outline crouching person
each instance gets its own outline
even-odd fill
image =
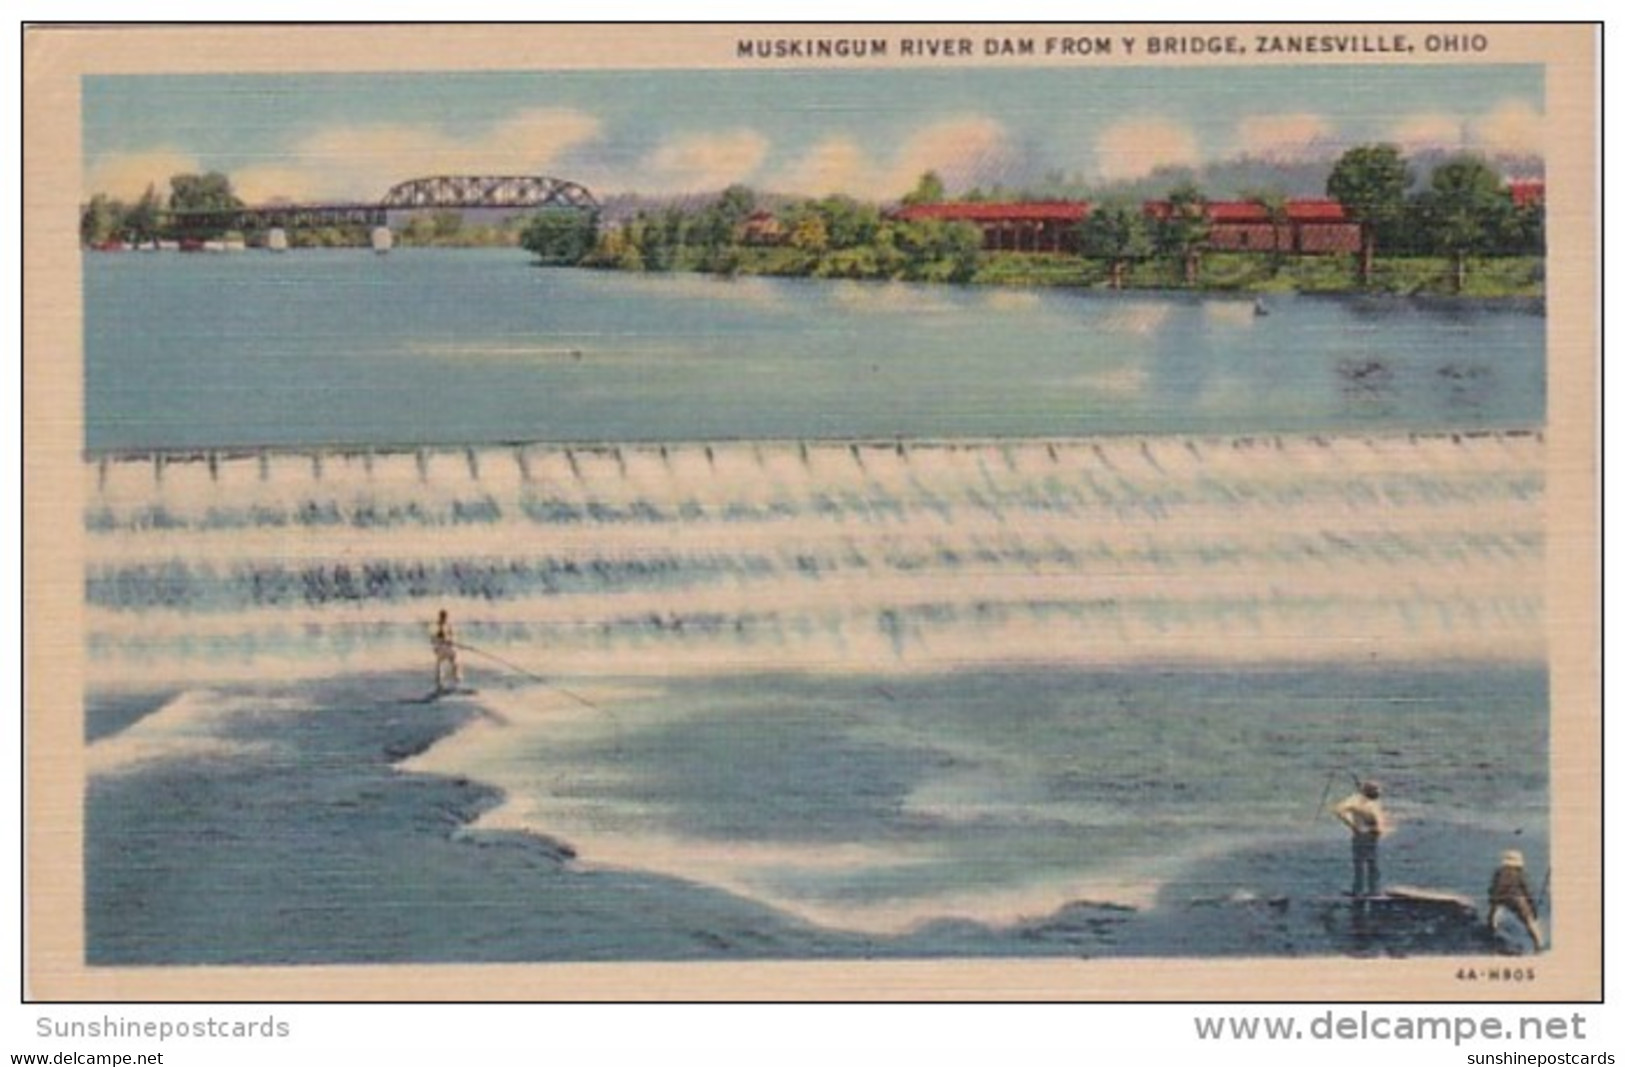
[[[1500,913],[1503,908],[1511,910],[1519,919],[1528,933],[1536,952],[1543,950],[1545,943],[1538,916],[1534,897],[1527,882],[1523,854],[1516,850],[1510,850],[1503,853],[1500,866],[1494,872],[1488,894],[1489,906],[1487,922],[1492,933],[1497,932]]]

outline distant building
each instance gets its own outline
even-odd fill
[[[1515,205],[1521,207],[1543,204],[1545,195],[1543,178],[1508,178],[1505,184]]]
[[[1345,254],[1358,252],[1361,247],[1361,233],[1359,224],[1347,218],[1341,204],[1330,199],[1298,199],[1285,201],[1279,217],[1272,218],[1269,207],[1253,201],[1214,201],[1206,204],[1206,216],[1210,226],[1206,248],[1218,251],[1254,251],[1305,254]],[[1149,201],[1144,206],[1145,215],[1154,221],[1166,218],[1170,209],[1168,201]]]
[[[1249,201],[1216,201],[1206,204],[1206,216],[1210,224],[1207,246],[1211,250],[1330,254],[1357,253],[1361,246],[1359,225],[1347,218],[1339,202],[1320,199],[1286,200],[1280,218],[1274,220],[1266,206]],[[1048,253],[1075,253],[1079,251],[1078,226],[1089,216],[1091,204],[1080,201],[997,203],[958,202],[907,206],[896,211],[892,217],[908,221],[933,220],[970,222],[982,229],[984,250]],[[1147,201],[1143,206],[1144,215],[1152,222],[1166,218],[1170,208],[1168,201]]]
[[[893,217],[906,221],[942,220],[970,222],[982,230],[983,250],[1050,253],[1076,253],[1079,247],[1077,227],[1088,215],[1091,206],[1085,202],[1052,201],[1048,202],[1004,203],[958,202],[907,206],[895,212]]]
[[[775,245],[783,243],[785,236],[785,231],[779,219],[771,211],[759,210],[752,213],[739,227],[739,242],[749,245]]]

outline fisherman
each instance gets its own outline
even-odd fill
[[[1352,896],[1375,896],[1379,891],[1378,842],[1388,831],[1390,827],[1380,803],[1381,791],[1379,784],[1373,781],[1363,781],[1356,792],[1341,802],[1333,810],[1333,814],[1351,831],[1353,870]]]
[[[1498,932],[1498,921],[1501,908],[1509,908],[1517,915],[1528,933],[1537,953],[1544,949],[1544,940],[1538,917],[1535,901],[1525,876],[1524,856],[1517,850],[1508,850],[1502,854],[1500,865],[1493,874],[1488,893],[1489,905],[1487,923],[1492,934]]]
[[[462,675],[458,660],[456,635],[447,611],[441,609],[432,636],[432,645],[435,656],[435,689],[436,693],[445,693],[461,685]],[[445,681],[449,669],[451,685],[447,686]]]

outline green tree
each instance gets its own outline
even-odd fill
[[[636,248],[642,269],[653,271],[669,271],[675,269],[683,231],[682,213],[669,209],[655,219],[640,211],[629,228],[627,236]]]
[[[816,254],[826,251],[830,245],[828,227],[821,215],[815,210],[808,210],[797,218],[790,230],[787,243],[792,247],[801,251]]]
[[[968,282],[975,274],[980,264],[983,244],[983,235],[979,227],[969,222],[957,221],[945,224],[940,242],[940,259],[946,270],[946,280],[959,283]]]
[[[907,268],[907,255],[903,249],[899,247],[899,231],[905,224],[883,220],[876,232],[873,247],[873,277],[890,279],[902,276]]]
[[[1497,250],[1513,216],[1512,200],[1498,173],[1483,160],[1475,156],[1462,156],[1442,164],[1432,172],[1427,190],[1418,196],[1418,207],[1427,239],[1432,246],[1452,256],[1454,289],[1459,293],[1465,285],[1467,256],[1487,254]]]
[[[576,265],[585,260],[598,244],[598,219],[596,213],[570,210],[543,210],[532,216],[521,232],[519,242],[522,247],[537,257],[541,263],[554,265]],[[623,249],[616,252],[617,256],[623,253]]]
[[[123,204],[99,193],[93,196],[88,203],[82,206],[80,220],[80,243],[87,247],[95,247],[112,240],[119,235],[126,211]]]
[[[219,172],[210,172],[203,174],[176,174],[171,177],[169,202],[170,226],[178,233],[197,238],[216,238],[230,228],[230,221],[220,216],[242,209],[244,203],[233,193],[229,177]]]
[[[401,243],[408,246],[423,247],[432,245],[434,238],[434,224],[426,214],[415,212],[410,214],[404,225],[400,228],[399,235]]]
[[[140,198],[127,210],[121,226],[133,242],[144,243],[158,240],[166,228],[166,214],[162,199],[155,186],[149,184]]]
[[[1172,189],[1166,198],[1167,210],[1154,229],[1153,238],[1158,252],[1182,260],[1185,283],[1193,286],[1197,279],[1201,251],[1207,240],[1212,227],[1207,212],[1207,199],[1193,183],[1184,182]]]
[[[861,203],[851,197],[835,195],[827,197],[817,202],[814,208],[823,220],[830,246],[840,250],[872,245],[882,222],[878,209],[871,205]]]
[[[939,174],[933,170],[924,172],[918,180],[914,189],[902,197],[902,203],[908,206],[942,203],[946,196],[945,186]]]
[[[666,265],[666,269],[674,269],[677,265],[676,257],[680,250],[687,246],[691,232],[691,218],[678,207],[670,207],[661,213],[660,220],[663,242],[672,252],[672,260]]]
[[[638,246],[628,226],[614,226],[601,231],[595,246],[584,261],[585,265],[630,271],[642,271],[644,266]]]
[[[1379,234],[1399,224],[1405,216],[1406,192],[1412,180],[1411,172],[1397,147],[1387,144],[1355,146],[1343,154],[1334,165],[1326,184],[1327,195],[1339,202],[1348,217],[1361,226],[1361,282],[1368,287],[1371,280]]]
[[[1252,189],[1243,191],[1242,198],[1262,209],[1267,217],[1271,231],[1269,254],[1269,263],[1272,276],[1278,274],[1284,262],[1284,256],[1291,239],[1286,195],[1275,189]]]
[[[1516,255],[1540,256],[1545,254],[1545,211],[1543,202],[1536,201],[1520,205],[1515,203],[1508,214],[1502,238],[1500,252]]]
[[[701,211],[691,227],[691,233],[694,240],[709,251],[714,252],[738,244],[741,229],[755,210],[757,202],[756,193],[746,186],[735,184],[724,189],[716,201]]]
[[[895,249],[902,254],[902,276],[912,281],[965,282],[974,276],[980,260],[982,239],[980,229],[969,222],[948,222],[934,219],[897,223],[894,232]]]
[[[1096,206],[1078,226],[1080,249],[1084,255],[1110,261],[1110,288],[1121,290],[1124,270],[1128,262],[1149,256],[1153,250],[1150,232],[1143,213],[1136,205],[1126,201],[1115,201]]]
[[[429,216],[435,243],[454,243],[464,228],[464,219],[460,210],[435,211]]]
[[[170,209],[177,212],[204,211],[230,211],[240,209],[244,204],[233,192],[229,178],[220,172],[210,172],[203,174],[178,174],[171,177]]]

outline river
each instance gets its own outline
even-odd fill
[[[1262,316],[1248,299],[604,273],[534,268],[517,252],[88,256],[84,573],[87,957],[97,963],[169,964],[1003,955],[1274,956],[1495,950],[1479,923],[1448,936],[1363,921],[1346,907],[1347,835],[1326,813],[1354,773],[1382,778],[1398,828],[1383,848],[1385,877],[1477,897],[1501,849],[1517,847],[1544,870],[1549,836],[1543,316],[1507,306],[1273,296]],[[458,628],[468,694],[434,700],[428,627],[446,609]]]
[[[1542,426],[1545,407],[1544,316],[1519,306],[1279,295],[1258,316],[1250,298],[1170,293],[1112,293],[582,271],[533,267],[524,252],[503,250],[340,250],[228,255],[86,255],[86,446],[92,451],[175,448],[537,442],[1046,437],[1112,434],[1450,430]]]

